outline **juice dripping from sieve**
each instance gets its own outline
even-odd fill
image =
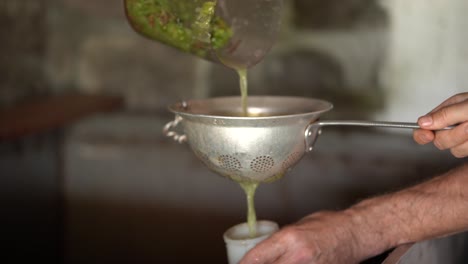
[[[246,196],[247,206],[247,222],[249,229],[249,238],[253,238],[257,236],[256,228],[257,222],[256,212],[255,208],[254,201],[255,194],[260,182],[248,181],[237,179],[233,177],[231,179],[239,183],[244,192]],[[270,183],[280,179],[284,176],[284,172],[283,171],[263,182]]]
[[[249,231],[249,236],[252,238],[256,236],[257,235],[256,228],[256,224],[257,222],[255,209],[254,202],[254,198],[256,190],[259,184],[260,183],[254,182],[239,182],[240,185],[244,191],[246,195],[247,205],[247,220]]]

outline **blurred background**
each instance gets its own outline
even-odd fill
[[[178,263],[189,262],[224,263],[226,259],[222,234],[229,226],[245,221],[245,197],[239,185],[213,174],[197,160],[186,145],[179,145],[161,134],[162,127],[174,118],[165,107],[179,100],[239,94],[238,79],[234,71],[180,52],[137,35],[127,23],[121,0],[0,0],[0,184],[2,263],[22,263],[28,260],[62,263]],[[412,122],[450,96],[468,89],[468,38],[466,34],[468,2],[461,0],[440,1],[430,0],[373,0],[286,0],[282,33],[276,45],[267,58],[249,72],[250,94],[298,95],[329,100],[336,106],[324,119],[375,119]],[[274,220],[283,225],[293,222],[315,211],[341,209],[367,197],[399,189],[436,175],[463,161],[430,146],[418,146],[412,140],[410,131],[374,130],[359,128],[325,128],[314,151],[308,155],[281,181],[260,186],[256,196],[258,218]]]

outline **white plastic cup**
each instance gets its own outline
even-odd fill
[[[223,237],[226,244],[227,254],[229,264],[238,264],[239,262],[246,253],[256,245],[270,236],[274,233],[279,230],[278,224],[274,222],[265,220],[257,221],[256,229],[258,235],[254,238],[250,238],[248,224],[246,223],[242,223],[234,226],[230,228],[224,233]]]

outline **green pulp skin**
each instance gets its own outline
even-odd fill
[[[210,51],[215,51],[224,47],[229,41],[232,35],[232,31],[224,20],[215,14],[216,0],[187,0],[183,1],[167,0],[124,0],[127,17],[130,23],[136,31],[151,39],[159,41],[184,51],[206,58]]]

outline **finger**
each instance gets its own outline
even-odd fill
[[[466,142],[453,148],[451,150],[452,155],[458,158],[463,158],[468,156],[468,142]]]
[[[285,248],[283,247],[279,247],[280,243],[277,244],[275,234],[271,237],[263,241],[257,245],[246,254],[241,260],[238,264],[266,264],[273,263],[281,257],[284,252]]]
[[[259,244],[251,250],[243,257],[239,263],[240,264],[268,264],[273,263],[278,260],[281,256],[276,250],[271,250],[271,248],[266,248],[262,246]]]
[[[450,149],[462,144],[468,141],[468,122],[465,122],[450,130],[440,131],[436,132],[434,140],[434,145],[441,150]]]
[[[424,145],[433,141],[435,137],[435,136],[434,132],[430,131],[431,130],[418,129],[413,132],[413,138],[418,144],[423,145]]]
[[[466,100],[468,100],[468,92],[464,92],[466,93],[460,93],[451,97],[447,99],[435,108],[428,113],[428,114],[433,113],[439,110],[444,107],[462,102]]]
[[[468,101],[462,101],[462,102],[450,105],[442,108],[432,113],[419,118],[418,121],[419,126],[424,129],[428,129],[433,130],[442,129],[449,126],[464,122],[468,120]]]
[[[279,257],[272,262],[270,263],[279,264],[291,264],[292,262],[292,260],[290,256],[284,255],[280,255]],[[295,261],[294,263],[296,263]]]

